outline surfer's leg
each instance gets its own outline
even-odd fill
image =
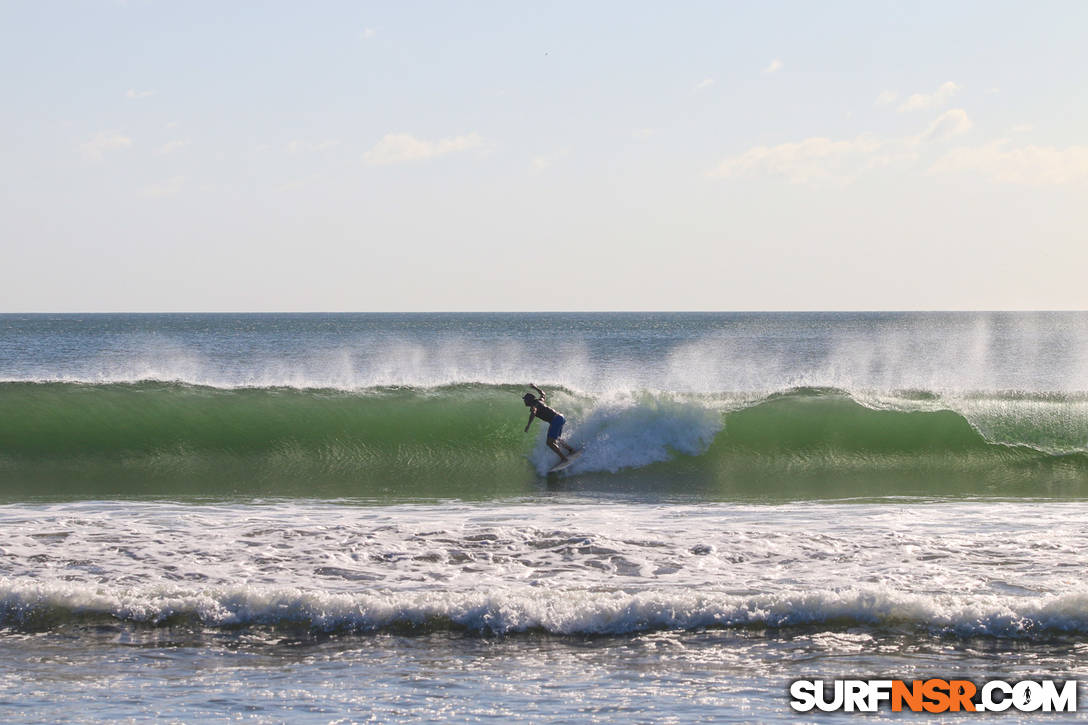
[[[552,438],[548,438],[546,442],[547,446],[559,455],[561,459],[561,462],[565,462],[567,458],[560,449],[558,444],[557,439]]]
[[[566,442],[561,439],[557,439],[557,442],[561,445],[566,448],[569,453],[574,453],[576,449]]]

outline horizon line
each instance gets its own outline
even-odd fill
[[[484,314],[733,314],[811,314],[834,313],[1081,313],[1088,312],[1088,308],[850,308],[793,309],[783,308],[759,309],[755,308],[735,309],[606,309],[552,310],[480,310],[470,309],[448,310],[209,310],[52,310],[0,311],[1,316],[24,315],[105,315],[118,314],[141,315],[354,315],[361,314],[385,315]]]

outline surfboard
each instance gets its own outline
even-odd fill
[[[549,469],[548,473],[555,473],[563,470],[569,466],[581,456],[583,449],[580,449],[568,455],[566,460],[559,463]]]

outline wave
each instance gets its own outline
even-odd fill
[[[1088,594],[1081,592],[1032,598],[993,595],[913,594],[875,587],[748,594],[684,590],[610,591],[541,589],[537,587],[501,588],[485,593],[477,591],[378,591],[355,593],[333,593],[294,588],[237,587],[199,590],[169,589],[142,590],[64,583],[37,583],[0,579],[0,627],[33,631],[59,628],[65,625],[110,622],[154,626],[184,626],[221,629],[282,629],[315,633],[395,631],[418,632],[449,630],[506,635],[531,631],[562,635],[615,635],[657,630],[690,630],[712,628],[840,627],[873,630],[912,628],[948,636],[1016,638],[1088,633]]]
[[[487,497],[529,493],[555,459],[543,443],[544,425],[525,436],[521,387],[465,384],[435,388],[377,388],[359,391],[252,388],[221,389],[170,383],[145,382],[128,384],[0,383],[0,493],[10,498],[31,495],[209,495],[252,494],[336,496]],[[628,393],[606,396],[559,389],[550,396],[570,421],[565,437],[587,451],[562,480],[639,484],[649,476],[659,488],[694,486],[723,492],[800,481],[810,489],[865,478],[870,488],[928,483],[954,489],[1032,488],[1047,494],[1088,490],[1088,397],[1076,394],[976,393],[951,399],[925,390],[879,394],[801,387],[773,394]]]

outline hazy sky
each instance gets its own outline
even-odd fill
[[[0,311],[640,310],[857,309],[1086,309],[1088,303],[1088,2],[504,2],[18,2],[0,0]]]

